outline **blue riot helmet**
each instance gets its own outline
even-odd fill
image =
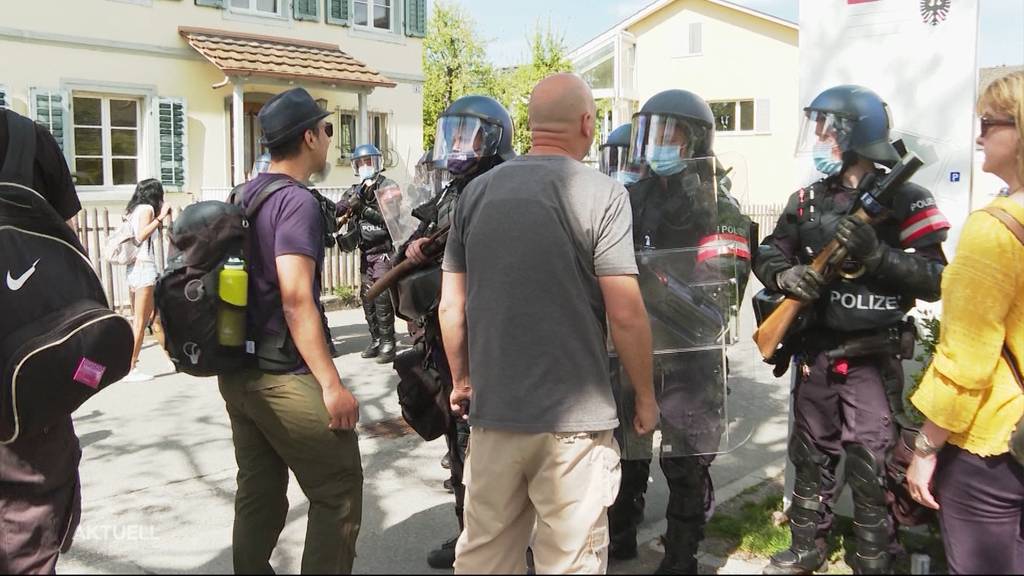
[[[599,147],[600,157],[600,163],[599,167],[601,172],[614,178],[627,164],[628,151],[631,128],[631,124],[623,124],[608,134],[604,143]]]
[[[477,173],[480,167],[486,168],[515,157],[515,153],[512,147],[513,125],[509,113],[499,102],[487,96],[472,95],[459,98],[442,113],[437,122],[433,158],[436,168],[448,170],[453,176],[465,176]]]
[[[373,178],[382,171],[382,155],[379,149],[375,146],[371,144],[364,144],[355,148],[351,157],[351,163],[355,174],[359,177],[361,181]]]
[[[686,168],[687,159],[710,156],[713,150],[714,126],[714,116],[709,106],[702,98],[690,91],[674,89],[660,92],[647,101],[638,113],[633,116],[630,144],[629,162],[636,165],[646,164],[652,171],[660,176],[670,176],[681,172]]]
[[[876,93],[862,86],[842,85],[823,90],[804,110],[805,116],[797,148],[797,154],[812,154],[818,170],[827,175],[837,174],[845,163],[855,162],[858,156],[883,165],[891,165],[900,160],[900,155],[889,139],[892,122],[890,108]]]

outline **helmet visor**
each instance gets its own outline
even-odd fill
[[[351,163],[354,174],[362,178],[367,178],[375,176],[381,171],[382,161],[381,156],[377,155],[366,155],[368,156],[353,157]]]
[[[470,116],[442,116],[438,121],[433,153],[434,164],[439,168],[447,168],[449,161],[462,161],[483,158],[497,154],[502,134],[501,127]]]
[[[625,169],[629,166],[628,161],[628,146],[611,145],[602,147],[600,151],[600,168],[601,172],[609,176],[614,177],[619,172]]]
[[[681,171],[686,159],[693,158],[695,150],[703,148],[708,136],[708,129],[694,121],[680,117],[658,114],[639,114],[634,116],[628,163],[636,165],[648,165],[657,174],[667,176]]]
[[[810,154],[817,151],[821,156],[826,148],[830,148],[834,159],[839,161],[843,153],[850,149],[851,136],[856,125],[856,120],[829,112],[810,110],[805,113],[795,154],[801,156]]]

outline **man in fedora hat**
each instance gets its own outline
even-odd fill
[[[248,313],[250,332],[257,341],[258,367],[219,377],[219,384],[230,418],[238,470],[233,537],[234,570],[238,573],[273,573],[269,560],[286,521],[288,473],[291,469],[310,503],[301,573],[351,573],[361,518],[363,476],[355,429],[359,404],[342,383],[332,359],[332,346],[324,312],[319,300],[325,245],[324,217],[320,203],[305,183],[317,174],[326,174],[333,127],[323,119],[330,114],[319,107],[307,91],[296,87],[269,100],[258,116],[271,159],[269,168],[246,185],[241,199],[244,207],[263,202],[250,220]]]

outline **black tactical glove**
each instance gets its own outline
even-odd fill
[[[840,246],[845,248],[848,256],[864,265],[868,272],[874,272],[881,262],[885,248],[879,241],[873,226],[854,216],[847,216],[839,223],[836,234],[836,239]],[[842,263],[833,261],[829,264],[836,265]]]
[[[809,265],[796,265],[779,273],[776,278],[776,283],[782,291],[806,302],[813,302],[820,297],[821,290],[825,283],[825,279]]]

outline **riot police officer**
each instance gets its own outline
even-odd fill
[[[632,124],[622,124],[607,135],[605,142],[599,148],[600,157],[599,166],[600,171],[628,186],[639,180],[642,175],[642,166],[636,166],[628,161],[629,148],[632,129]]]
[[[413,211],[421,224],[410,240],[399,252],[400,257],[412,259],[426,267],[398,283],[396,294],[400,309],[422,327],[412,348],[398,356],[395,366],[401,379],[437,379],[442,383],[443,398],[447,399],[452,389],[452,382],[443,345],[437,311],[440,298],[440,266],[443,250],[436,238],[431,242],[431,237],[447,229],[461,193],[471,181],[501,163],[516,156],[512,148],[513,128],[511,117],[501,104],[490,97],[471,95],[457,99],[438,118],[433,157],[437,178],[447,176],[448,180],[441,191],[427,203]],[[463,506],[465,491],[462,481],[465,453],[469,435],[468,425],[461,419],[450,417],[445,435],[448,446],[448,460],[456,505],[455,510],[461,532],[463,524]],[[454,565],[456,536],[428,554],[428,564],[434,568],[450,568]],[[416,356],[422,350],[423,358]]]
[[[390,295],[384,294],[371,301],[365,294],[373,284],[391,268],[392,241],[381,212],[378,199],[385,195],[382,191],[391,190],[398,191],[398,185],[383,174],[381,152],[371,144],[363,144],[354,149],[351,161],[354,172],[360,181],[349,190],[338,205],[339,212],[348,214],[348,233],[339,238],[339,245],[343,250],[350,251],[358,247],[360,251],[360,296],[371,338],[370,344],[360,355],[364,358],[377,358],[377,362],[383,364],[393,362],[396,353],[395,314]]]
[[[731,286],[732,296],[727,289],[710,294],[676,281],[671,298],[684,297],[693,302],[718,300],[719,307],[700,305],[695,310],[711,309],[703,318],[724,331],[726,310],[734,310],[749,275],[751,220],[741,213],[738,202],[730,196],[724,168],[713,158],[714,117],[706,101],[686,90],[669,90],[653,96],[632,119],[632,135],[625,135],[630,155],[619,167],[619,174],[628,182],[641,283],[655,338],[655,381],[661,415],[662,443],[659,462],[671,492],[666,513],[665,555],[658,573],[697,573],[696,555],[705,524],[714,510],[714,492],[709,471],[724,428],[725,360],[721,332],[713,331],[709,339],[700,337],[694,318],[672,318],[673,311],[660,311],[669,276],[708,280],[708,285]],[[620,560],[637,556],[637,528],[642,519],[651,457],[651,439],[636,439],[625,426],[618,431],[623,446],[622,479],[619,495],[609,511],[611,538],[610,555]],[[683,345],[661,344],[661,323],[670,324],[676,321],[676,336],[690,329]],[[614,131],[603,150],[619,144],[622,132]],[[628,448],[646,441],[646,451],[638,457]],[[618,371],[613,359],[613,382]],[[660,253],[668,255],[659,261],[654,255]]]
[[[833,521],[837,465],[844,450],[846,478],[853,491],[857,551],[853,566],[857,573],[884,573],[890,570],[895,531],[887,506],[883,480],[885,458],[894,438],[894,425],[886,382],[902,390],[902,371],[899,364],[899,333],[903,316],[920,298],[932,302],[939,298],[940,278],[945,262],[941,247],[949,227],[929,190],[907,183],[894,193],[883,219],[871,226],[852,216],[859,198],[858,186],[881,175],[878,165],[893,165],[901,156],[890,140],[891,121],[888,106],[870,89],[845,84],[823,91],[808,107],[798,151],[810,152],[823,178],[792,194],[775,228],[755,253],[754,272],[768,290],[783,293],[807,302],[799,331],[788,336],[775,360],[781,373],[792,353],[797,371],[793,395],[794,423],[788,451],[796,477],[789,517],[792,536],[791,548],[773,556],[765,574],[809,574],[826,562],[825,540]],[[835,237],[849,254],[836,280],[826,279],[809,267],[811,260]]]

